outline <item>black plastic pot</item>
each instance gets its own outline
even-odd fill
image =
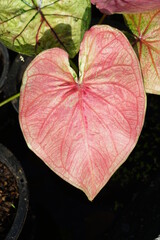
[[[5,147],[1,144],[0,145],[0,160],[3,164],[7,165],[6,166],[12,173],[16,180],[18,188],[19,194],[18,204],[16,214],[12,225],[9,231],[6,236],[5,240],[14,240],[18,239],[24,225],[27,214],[29,203],[29,197],[28,192],[27,181],[23,170],[20,163],[10,151]]]
[[[21,84],[23,75],[25,70],[31,61],[32,61],[33,57],[29,57],[24,55],[17,54],[13,62],[9,71],[7,79],[5,83],[4,90],[4,92],[6,96],[6,98],[8,98],[16,94],[20,91],[20,88]],[[19,106],[19,98],[17,98],[12,101],[12,104],[16,111],[18,112]]]
[[[9,56],[7,48],[1,43],[0,44],[0,93],[2,89],[5,81],[7,77],[9,65]]]

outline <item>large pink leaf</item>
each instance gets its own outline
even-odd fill
[[[160,9],[160,0],[122,0],[91,0],[91,3],[96,5],[97,8],[102,12],[106,14],[121,13],[128,13],[143,12],[150,11],[158,9]]]
[[[155,11],[141,14],[125,14],[125,17],[129,27],[133,33],[135,41],[133,43],[134,49],[138,50],[138,54],[140,61],[143,75],[144,79],[145,90],[149,93],[160,94],[160,10],[157,10],[159,11]]]
[[[107,182],[115,171],[126,159],[134,147],[140,134],[144,120],[145,108],[145,96],[142,78],[138,60],[135,53],[130,44],[123,34],[119,31],[108,26],[94,26],[86,33],[81,45],[79,58],[80,78],[77,79],[76,74],[69,65],[68,57],[67,53],[63,50],[56,48],[48,50],[38,55],[29,66],[25,72],[21,89],[20,106],[20,123],[24,136],[29,147],[55,172],[65,180],[85,192],[91,201]]]

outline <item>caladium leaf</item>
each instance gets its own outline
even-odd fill
[[[42,50],[54,47],[59,47],[67,51],[71,58],[75,56],[79,50],[81,40],[82,40],[85,31],[88,29],[90,21],[91,5],[90,0],[44,0],[0,0],[0,40],[9,48],[20,53],[28,55],[34,55],[42,51]]]
[[[113,0],[91,0],[91,3],[96,5],[97,8],[102,12],[106,14],[121,13],[133,13],[150,11],[155,10],[159,8],[160,10],[160,1],[158,0],[151,1],[151,0]]]
[[[160,94],[160,9],[159,11],[155,11],[141,14],[126,14],[124,15],[127,23],[133,34],[134,38],[134,40],[132,44],[138,54],[140,61],[143,75],[144,79],[145,90],[149,93]]]
[[[22,131],[29,147],[56,173],[71,184],[84,191],[91,201],[107,182],[115,171],[126,159],[134,147],[140,134],[143,124],[145,112],[145,96],[142,77],[138,59],[133,49],[123,33],[115,29],[108,26],[99,25],[92,28],[86,32],[80,48],[79,61],[79,80],[76,74],[69,64],[67,53],[63,50],[58,48],[47,50],[37,56],[28,67],[25,72],[21,89],[20,100],[20,111],[19,118]]]

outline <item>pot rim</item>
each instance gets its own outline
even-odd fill
[[[25,175],[25,174],[20,163],[16,158],[11,151],[6,148],[5,146],[0,143],[0,161],[7,166],[14,176],[16,180],[19,192],[19,196],[17,210],[15,218],[11,227],[5,239],[6,240],[14,240],[18,239],[19,236],[23,227],[24,223],[26,219],[29,205],[29,197],[27,181]]]
[[[9,55],[8,50],[0,41],[0,51],[2,55],[3,61],[3,68],[2,73],[0,77],[0,90],[3,88],[5,81],[6,80],[9,68]]]
[[[8,76],[6,81],[4,85],[4,91],[7,97],[10,97],[16,94],[17,94],[17,85],[20,84],[21,86],[23,75],[26,69],[30,63],[34,58],[34,57],[24,55],[20,54],[16,54],[15,58],[14,59],[8,72]],[[17,113],[19,112],[19,98],[17,98],[11,101],[12,104]]]

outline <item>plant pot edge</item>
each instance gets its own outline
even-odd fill
[[[29,205],[29,197],[28,186],[24,171],[20,163],[16,158],[11,151],[2,144],[0,142],[0,161],[8,167],[8,168],[12,173],[16,180],[19,192],[19,196],[17,210],[15,218],[11,227],[8,233],[5,238],[5,240],[17,240],[21,232],[26,219]]]

